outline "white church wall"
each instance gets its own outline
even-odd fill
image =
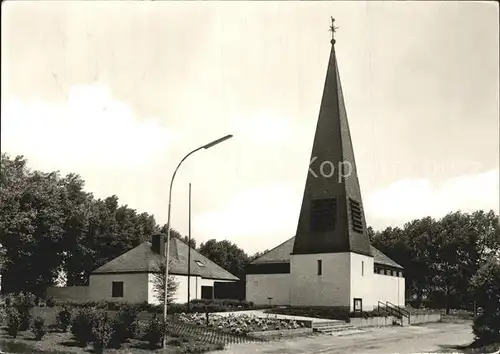
[[[373,309],[375,300],[373,287],[374,285],[374,261],[373,257],[366,256],[354,253],[350,253],[350,311],[354,311],[354,298],[362,298],[362,307],[363,311],[370,311]]]
[[[350,257],[349,253],[337,253],[333,254],[317,254],[291,255],[291,264],[290,301],[292,306],[331,306],[348,307],[351,302],[350,297]],[[318,260],[322,260],[322,274],[318,276]]]
[[[262,305],[272,304],[273,305],[290,305],[290,281],[291,277],[290,274],[248,274],[246,278],[246,300],[251,301],[255,304]],[[270,300],[267,298],[273,298]]]
[[[383,302],[388,301],[396,305],[404,307],[405,305],[405,278],[387,275],[374,274],[373,290],[375,298],[375,307],[379,301]]]

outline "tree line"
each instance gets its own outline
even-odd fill
[[[158,225],[153,216],[147,213],[140,213],[126,205],[120,205],[116,195],[100,200],[84,190],[84,180],[76,174],[60,175],[58,171],[47,173],[29,169],[25,158],[21,156],[12,158],[6,154],[1,154],[0,194],[0,238],[4,292],[28,291],[42,296],[46,287],[54,284],[62,270],[66,275],[66,285],[88,285],[88,277],[93,270],[147,240],[156,232],[166,233],[167,225]],[[475,299],[471,287],[474,277],[489,258],[500,255],[500,231],[499,216],[493,211],[478,211],[471,213],[453,212],[439,219],[429,217],[413,220],[400,227],[389,227],[382,231],[367,230],[372,244],[392,259],[404,267],[407,297],[418,306],[423,302],[443,307],[462,307],[472,305]],[[226,240],[218,241],[214,239],[198,244],[172,229],[172,236],[179,238],[222,267],[241,279],[245,279],[245,265],[265,252],[249,255],[235,244]]]
[[[65,274],[67,286],[87,285],[90,273],[100,266],[147,240],[155,233],[160,232],[166,233],[167,225],[158,225],[153,216],[147,213],[140,213],[126,205],[119,205],[119,198],[114,195],[103,199],[97,198],[84,190],[85,182],[79,175],[72,173],[62,176],[57,170],[49,173],[29,169],[27,160],[22,156],[11,157],[3,152],[1,158],[0,191],[0,263],[2,267],[2,291],[5,293],[26,291],[42,296],[46,287],[55,284],[61,273]],[[232,242],[211,240],[197,247],[200,252],[236,275],[243,276],[243,264],[250,258]],[[172,229],[171,235],[188,243],[187,237]],[[196,248],[196,241],[192,239],[190,245]]]
[[[487,212],[480,210],[470,213],[456,212],[450,213],[439,219],[428,217],[417,219],[407,223],[402,227],[389,227],[382,231],[375,232],[369,227],[369,233],[372,244],[392,259],[404,267],[406,287],[406,294],[418,308],[422,303],[441,308],[457,308],[472,307],[476,299],[471,287],[475,275],[493,256],[496,260],[500,254],[500,231],[499,216],[493,211]]]

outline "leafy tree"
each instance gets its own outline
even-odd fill
[[[196,249],[196,241],[193,237],[190,240],[188,236],[182,236],[178,231],[173,228],[171,230],[171,237],[176,238],[180,240],[191,247],[191,248]],[[160,230],[160,232],[166,235],[168,230],[167,225],[166,223]]]
[[[87,285],[89,273],[98,267],[148,239],[158,228],[153,217],[145,213],[139,214],[134,210],[126,206],[120,206],[116,196],[96,200],[91,194],[84,191],[84,180],[74,173],[62,178],[58,172],[46,173],[28,170],[26,158],[19,156],[13,159],[6,154],[1,155],[0,194],[0,239],[3,255],[3,289],[7,292],[30,291],[42,297],[46,287],[55,283],[61,269],[66,272],[67,285]]]
[[[62,197],[58,172],[46,173],[27,170],[26,161],[22,156],[12,160],[7,155],[2,154],[1,165],[2,175],[0,189],[0,211],[2,215],[0,242],[5,249],[6,267],[4,271],[6,291],[15,291],[26,290],[41,296],[45,287],[52,284],[57,274],[57,269],[62,260],[62,251],[61,242],[63,234],[64,216],[60,203]]]
[[[164,304],[165,288],[165,265],[163,262],[159,262],[155,265],[153,283],[153,288],[156,298],[162,305]],[[172,303],[175,299],[175,295],[178,288],[179,284],[175,277],[170,274],[168,278],[167,299],[167,304]]]
[[[247,254],[235,244],[227,240],[219,241],[213,239],[201,244],[198,251],[203,255],[239,278],[244,279],[245,275],[244,267],[249,262],[249,258]]]
[[[479,304],[483,309],[482,313],[475,320],[473,326],[474,333],[479,340],[483,342],[500,342],[500,259],[494,255],[490,255],[480,268],[473,278],[471,284]]]

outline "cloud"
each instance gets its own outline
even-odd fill
[[[197,216],[193,222],[195,232],[201,236],[200,241],[215,238],[219,240],[226,239],[236,243],[240,247],[251,253],[273,247],[294,234],[300,205],[300,200],[291,188],[279,184],[246,190],[235,196],[226,208],[201,214]]]
[[[232,119],[232,130],[236,137],[236,134],[241,141],[247,142],[255,146],[267,147],[281,145],[285,143],[296,136],[297,131],[293,128],[292,123],[270,112],[261,112],[261,113],[245,116],[239,116]]]
[[[135,117],[130,106],[113,98],[105,86],[97,85],[89,85],[73,86],[68,93],[66,102],[60,103],[31,100],[10,99],[5,102],[2,112],[2,150],[12,154],[23,154],[31,161],[48,163],[53,166],[63,166],[69,169],[74,168],[80,169],[84,165],[100,168],[111,168],[129,166],[139,166],[147,164],[153,159],[164,152],[173,139],[173,134],[160,125],[154,118],[140,121]]]
[[[376,191],[366,197],[365,206],[368,222],[376,228],[402,224],[413,219],[428,216],[439,218],[450,212],[460,210],[464,212],[470,212],[481,209],[488,210],[492,209],[499,213],[499,168],[490,171],[474,175],[465,175],[450,179],[439,185],[432,185],[428,179],[405,179],[397,181],[386,188]]]

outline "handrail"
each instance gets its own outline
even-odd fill
[[[388,313],[391,311],[388,311],[387,307],[383,302],[379,301],[378,302],[377,307],[378,305],[378,311],[380,315],[381,306],[380,306],[382,303],[382,310],[383,310]],[[385,310],[384,308],[385,306]]]
[[[410,313],[406,310],[397,305],[394,304],[390,302],[386,301],[388,304],[396,308],[397,309],[403,314],[407,317],[411,316],[410,315]]]
[[[403,317],[407,317],[408,318],[408,322],[410,325],[411,317],[410,313],[406,310],[388,301],[386,301],[386,306],[389,307],[390,307],[396,311],[397,311],[401,318]]]
[[[402,315],[397,309],[392,307],[386,302],[386,303],[379,301],[379,303],[378,305],[380,310],[380,304],[382,304],[382,309],[388,313],[394,316],[398,317],[402,317]]]

